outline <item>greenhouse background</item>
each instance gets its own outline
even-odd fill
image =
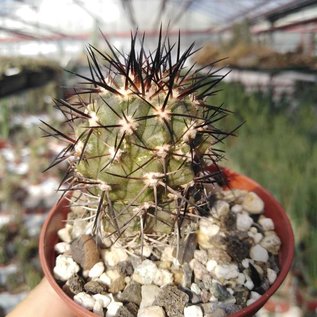
[[[256,316],[316,316],[317,312],[317,86],[317,0],[88,0],[0,0],[0,247],[0,316],[4,316],[41,280],[42,274],[38,259],[38,234],[45,217],[60,195],[56,190],[64,172],[63,166],[43,172],[62,147],[57,140],[43,138],[42,121],[59,123],[62,119],[52,105],[53,98],[68,98],[81,81],[71,73],[87,74],[89,70],[86,56],[89,43],[101,50],[108,50],[105,38],[120,50],[127,51],[130,45],[131,33],[145,34],[145,45],[150,51],[155,48],[160,30],[174,43],[180,34],[182,50],[194,42],[198,52],[191,57],[191,62],[200,67],[216,61],[215,67],[226,76],[213,100],[214,104],[223,104],[234,112],[237,122],[245,122],[238,132],[238,136],[225,142],[226,158],[223,164],[253,178],[273,193],[287,211],[294,229],[296,242],[295,259],[292,269],[283,285]]]

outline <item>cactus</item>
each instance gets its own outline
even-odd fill
[[[154,241],[163,235],[175,235],[179,238],[184,234],[181,228],[188,232],[192,229],[200,215],[207,214],[212,200],[206,190],[206,184],[215,182],[221,178],[221,172],[217,165],[223,156],[223,152],[215,146],[234,131],[224,131],[217,127],[217,123],[231,112],[222,107],[210,104],[205,100],[215,93],[215,86],[224,76],[218,74],[213,64],[199,69],[185,65],[194,51],[193,44],[181,54],[180,36],[177,43],[172,44],[160,33],[156,49],[152,52],[146,53],[144,46],[144,37],[140,39],[141,46],[137,50],[137,34],[131,36],[131,48],[127,56],[120,52],[105,39],[110,53],[103,53],[92,46],[88,46],[88,60],[91,76],[76,75],[85,81],[83,85],[70,100],[55,100],[55,106],[62,112],[66,119],[61,131],[45,122],[50,134],[66,142],[66,146],[51,164],[49,168],[66,160],[69,166],[62,183],[68,186],[65,192],[80,192],[80,195],[73,195],[72,204],[83,206],[88,212],[88,218],[93,224],[93,234],[129,240],[133,238],[141,245],[145,235],[150,235]],[[213,164],[213,172],[207,172],[206,167]]]

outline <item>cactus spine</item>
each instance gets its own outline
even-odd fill
[[[91,46],[88,48],[90,73],[89,77],[78,75],[85,80],[85,87],[75,93],[77,97],[70,100],[56,100],[55,105],[66,117],[64,128],[60,131],[46,123],[50,133],[67,143],[50,167],[67,160],[68,170],[62,183],[67,184],[67,191],[80,191],[80,202],[89,212],[89,219],[94,223],[94,233],[127,240],[137,236],[141,244],[145,234],[149,234],[154,240],[165,234],[182,236],[181,228],[190,231],[201,214],[208,212],[210,199],[205,187],[205,183],[213,183],[221,172],[216,168],[214,173],[207,172],[206,167],[213,163],[216,167],[223,154],[214,146],[233,132],[227,132],[217,128],[217,122],[229,114],[228,110],[208,103],[205,99],[214,93],[215,86],[223,77],[210,66],[204,70],[186,66],[189,57],[194,53],[192,45],[181,54],[180,41],[173,45],[160,34],[155,52],[146,53],[143,43],[144,36],[141,40],[141,48],[137,50],[137,35],[131,36],[131,48],[128,55],[119,52],[106,40],[111,54],[103,53]]]

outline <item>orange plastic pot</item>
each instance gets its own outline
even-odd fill
[[[257,183],[251,179],[247,177],[224,168],[225,174],[229,180],[231,189],[243,189],[257,193],[263,200],[265,204],[265,209],[264,214],[272,219],[275,225],[275,229],[282,242],[279,257],[280,273],[275,281],[271,286],[256,302],[229,316],[233,317],[252,316],[263,306],[279,287],[285,278],[291,266],[294,254],[294,237],[290,222],[284,210],[272,195]],[[48,216],[42,228],[39,244],[39,251],[41,264],[45,275],[51,285],[62,299],[67,303],[74,314],[80,317],[96,317],[96,315],[88,311],[76,303],[64,293],[53,277],[53,268],[56,255],[55,254],[54,247],[58,240],[57,231],[64,226],[64,221],[69,210],[67,199],[62,199],[59,204],[53,207]]]

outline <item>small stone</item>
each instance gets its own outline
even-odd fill
[[[214,271],[216,276],[219,280],[226,280],[233,279],[238,277],[239,272],[238,268],[236,264],[224,264],[222,265],[217,265]]]
[[[269,231],[274,230],[275,227],[274,224],[273,220],[270,218],[266,218],[268,217],[261,216],[259,220],[258,221],[258,222],[262,227],[264,231]]]
[[[153,281],[158,270],[157,266],[156,265],[153,261],[146,259],[140,265],[136,267],[134,272],[132,276],[132,279],[137,282],[144,285],[145,284],[151,284]]]
[[[207,263],[208,259],[208,255],[206,251],[204,250],[195,250],[194,253],[194,258],[200,262],[200,263],[205,264]]]
[[[199,279],[197,280],[202,280],[203,276],[207,274],[208,274],[208,272],[205,266],[201,263],[195,259],[193,259],[189,264],[191,268],[194,272],[195,278]]]
[[[66,242],[60,242],[56,244],[54,248],[55,250],[58,254],[62,254],[70,251],[70,244]]]
[[[213,260],[217,262],[217,264],[226,264],[231,262],[231,258],[229,254],[224,250],[219,248],[211,248],[213,249],[208,249],[208,258]]]
[[[80,219],[76,218],[78,219],[73,219],[72,224],[71,236],[75,239],[81,236],[82,235],[88,235],[92,234],[93,224],[92,222],[88,223],[87,221],[82,221],[84,220]]]
[[[245,275],[243,273],[239,273],[237,279],[237,283],[241,285],[245,282]]]
[[[213,272],[217,265],[217,262],[214,260],[208,260],[207,264],[206,262],[206,267],[208,272]]]
[[[241,205],[237,204],[236,204],[231,207],[231,211],[234,213],[238,213],[242,212],[243,208]]]
[[[197,293],[193,293],[191,294],[190,303],[194,304],[198,304],[202,302],[201,297],[202,296],[195,294]]]
[[[250,298],[257,300],[257,298],[258,300],[261,296],[262,295],[254,291],[251,291],[250,294]]]
[[[267,262],[269,257],[267,250],[262,246],[258,244],[252,247],[251,246],[250,253],[250,257],[255,261],[263,262]]]
[[[226,238],[226,250],[232,259],[239,263],[245,258],[249,256],[250,248],[252,244],[252,239],[248,236],[247,232],[238,231],[238,230],[236,231],[230,232],[230,233]]]
[[[220,303],[219,306],[219,308],[223,309],[225,311],[226,315],[232,314],[237,312],[242,309],[241,308],[240,306],[233,303]]]
[[[71,243],[71,251],[73,259],[85,270],[89,270],[100,260],[100,256],[98,248],[95,241],[91,236],[87,235],[82,235]]]
[[[267,277],[269,281],[270,285],[272,285],[275,281],[277,277],[277,273],[273,270],[270,268],[268,268],[267,271]]]
[[[64,255],[58,255],[56,259],[56,263],[54,268],[53,270],[55,278],[62,281],[66,281],[79,271],[80,269],[79,265],[72,259],[72,257]]]
[[[223,317],[227,316],[226,312],[222,309],[221,308],[217,308],[210,314],[205,314],[204,317]]]
[[[88,274],[89,277],[92,278],[96,278],[100,277],[100,275],[104,272],[105,268],[104,263],[102,262],[97,262],[90,270]]]
[[[168,284],[172,284],[173,282],[173,274],[167,270],[163,269],[158,269],[155,274],[153,281],[153,283],[159,286],[164,286]]]
[[[221,200],[217,200],[213,206],[211,210],[211,213],[219,217],[226,216],[228,213],[230,209],[230,206],[228,202]]]
[[[131,312],[127,307],[123,306],[121,306],[118,310],[115,316],[116,317],[136,317],[136,315]]]
[[[243,259],[241,263],[244,268],[249,268],[250,261],[251,262],[252,262],[254,261],[248,258],[244,258],[246,259]]]
[[[160,288],[158,286],[150,284],[151,285],[143,285],[141,288],[141,300],[140,307],[142,308],[152,306],[156,297],[157,297],[160,292]]]
[[[201,301],[204,303],[206,303],[210,301],[210,299],[211,295],[209,291],[205,289],[202,289],[200,297],[201,297]]]
[[[97,300],[96,300],[94,305],[93,308],[93,312],[98,315],[103,317],[104,315],[103,306],[101,301]]]
[[[183,317],[183,313],[185,305],[187,304],[189,300],[189,296],[184,292],[183,292],[173,285],[168,285],[162,288],[161,288],[160,292],[154,302],[154,305],[160,306],[164,308],[168,317]]]
[[[125,304],[125,306],[129,311],[130,312],[134,315],[132,316],[137,316],[138,310],[139,310],[139,306],[137,304],[130,302],[129,302]]]
[[[126,285],[124,276],[120,276],[120,277],[111,282],[111,283],[109,287],[109,292],[114,294],[120,292],[118,291],[122,291],[125,287]]]
[[[208,237],[212,237],[218,234],[220,230],[220,227],[216,224],[214,222],[212,218],[201,218],[199,222],[199,234],[202,234],[207,236]],[[198,241],[200,244],[199,238]]]
[[[83,292],[84,288],[84,282],[83,278],[82,278],[76,274],[74,274],[67,280],[66,284],[69,290],[73,295],[77,294],[81,292]]]
[[[107,307],[106,317],[116,317],[119,310],[123,305],[123,303],[122,302],[112,301],[111,302]]]
[[[257,300],[255,299],[251,298],[247,300],[246,305],[248,306],[252,304]]]
[[[88,282],[84,285],[84,287],[85,291],[89,293],[96,294],[101,293],[105,291],[105,289],[104,285],[103,285],[97,281],[93,280],[92,280]]]
[[[192,283],[191,288],[190,288],[192,292],[198,295],[202,294],[201,293],[201,290],[197,284],[196,283]]]
[[[188,263],[184,263],[182,267],[183,274],[182,285],[184,287],[189,287],[191,285],[193,273]]]
[[[120,295],[118,295],[119,300],[123,302],[130,302],[140,305],[142,299],[141,292],[141,285],[137,283],[132,283],[127,286]]]
[[[175,248],[171,246],[168,246],[164,248],[161,255],[161,259],[160,260],[164,262],[164,261],[169,262],[173,262],[175,259],[174,254],[173,256]]]
[[[261,241],[260,245],[268,251],[275,255],[276,255],[280,252],[279,251],[281,245],[281,241],[280,239],[274,231],[267,231],[265,236]]]
[[[106,249],[102,250],[102,257],[106,266],[111,266],[113,267],[117,265],[121,262],[127,261],[128,259],[128,255],[125,250],[126,249],[115,247],[113,247],[109,250]]]
[[[105,285],[110,286],[111,282],[111,280],[109,276],[105,273],[103,273],[99,276],[98,280],[104,284]]]
[[[112,299],[110,296],[103,294],[95,294],[91,296],[97,301],[101,302],[103,308],[105,308],[111,303]]]
[[[254,284],[252,280],[248,274],[245,274],[245,281],[243,285],[250,290],[252,290],[254,288]]]
[[[72,226],[68,224],[67,223],[65,227],[58,230],[57,233],[58,237],[64,242],[69,243],[71,243],[72,239],[71,234]]]
[[[245,304],[248,299],[250,290],[246,288],[247,287],[240,286],[234,289],[234,295],[236,299],[236,304],[239,305],[245,305]]]
[[[243,209],[247,211],[251,214],[259,214],[263,212],[264,210],[264,204],[263,200],[255,193],[253,192],[249,192],[244,196],[242,204]]]
[[[156,306],[152,306],[148,307],[144,307],[139,310],[137,317],[165,317],[166,315],[162,307]]]
[[[205,275],[204,275],[202,279],[204,287],[206,288],[204,289],[208,289],[207,290],[211,288],[213,283],[213,277],[212,279],[211,275],[207,274]]]
[[[178,256],[179,263],[183,264],[184,263],[189,263],[193,257],[194,255],[194,253],[197,247],[197,237],[196,233],[190,233],[180,245],[179,249]],[[176,255],[175,248],[174,251],[173,255]]]
[[[90,295],[84,292],[79,292],[81,293],[76,294],[73,298],[75,302],[79,304],[89,310],[92,310],[95,304],[95,302],[96,300]]]
[[[196,305],[192,305],[184,308],[184,317],[203,317],[203,312],[200,306]]]
[[[127,276],[131,276],[133,274],[134,270],[132,263],[129,261],[124,261],[119,263],[118,263],[117,267],[119,271],[123,274]]]
[[[219,300],[220,301],[224,301],[231,297],[231,295],[229,291],[222,285],[218,283],[213,283],[211,290],[213,296]]]
[[[236,225],[237,229],[241,231],[245,231],[249,230],[249,229],[253,223],[253,219],[246,213],[241,213],[237,215],[236,221]]]

